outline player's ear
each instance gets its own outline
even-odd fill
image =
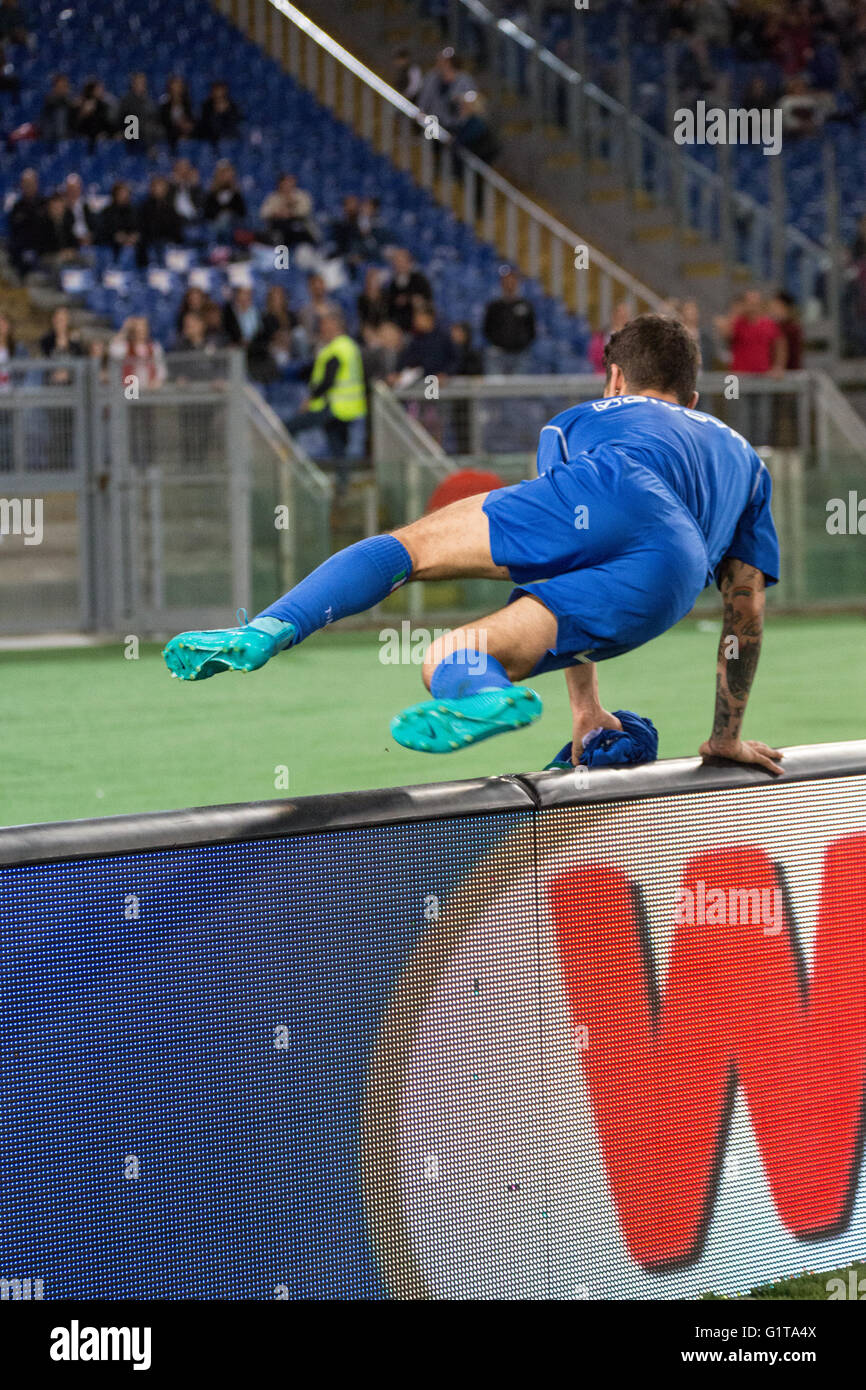
[[[615,397],[625,394],[625,382],[623,374],[620,368],[616,364],[611,364],[608,369],[608,374],[603,395],[607,398]]]
[[[692,396],[689,407],[691,409],[695,409],[698,403],[699,399],[699,392],[695,391]]]

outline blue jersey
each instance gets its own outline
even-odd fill
[[[762,571],[770,585],[779,577],[779,546],[771,511],[771,479],[766,467],[744,437],[711,415],[650,397],[636,395],[608,398],[580,404],[558,414],[541,430],[537,456],[539,476],[545,474],[553,465],[566,463],[601,448],[621,454],[624,471],[630,458],[656,475],[670,490],[695,521],[706,543],[709,562],[707,581],[718,576],[719,566],[726,557],[736,558]]]

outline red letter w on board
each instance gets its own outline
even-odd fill
[[[778,1216],[791,1233],[804,1237],[839,1229],[847,1214],[857,1159],[866,1072],[866,835],[852,835],[832,843],[824,859],[812,973],[807,980],[792,922],[782,932],[767,934],[760,924],[670,926],[673,937],[663,999],[657,1002],[632,885],[619,870],[600,864],[559,874],[548,891],[573,1024],[587,1026],[591,1045],[580,1055],[611,1188],[624,1235],[633,1257],[648,1268],[691,1261],[699,1254],[723,1150],[733,1084],[742,1088]],[[739,846],[694,857],[685,866],[682,888],[774,890],[778,885],[774,866],[761,848]]]

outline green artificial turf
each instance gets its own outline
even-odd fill
[[[224,674],[197,685],[170,680],[156,645],[142,647],[137,661],[124,658],[125,645],[0,653],[0,726],[3,730],[0,776],[0,824],[15,824],[411,784],[541,769],[571,735],[563,676],[556,672],[534,682],[545,703],[545,714],[535,726],[451,755],[433,756],[403,750],[389,737],[390,716],[423,696],[418,665],[382,663],[383,646],[376,631],[328,631],[250,675]],[[853,616],[770,620],[745,733],[782,746],[863,737],[866,732],[866,621]],[[712,717],[717,624],[686,621],[655,642],[599,668],[602,697],[609,708],[627,707],[652,718],[660,732],[660,757],[694,755],[709,731]]]

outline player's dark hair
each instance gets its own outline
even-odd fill
[[[647,390],[674,395],[679,404],[689,406],[695,391],[701,355],[697,343],[679,320],[656,314],[643,314],[632,319],[609,339],[604,351],[603,360],[607,380],[610,380],[612,366],[619,366],[629,388],[637,393]]]

